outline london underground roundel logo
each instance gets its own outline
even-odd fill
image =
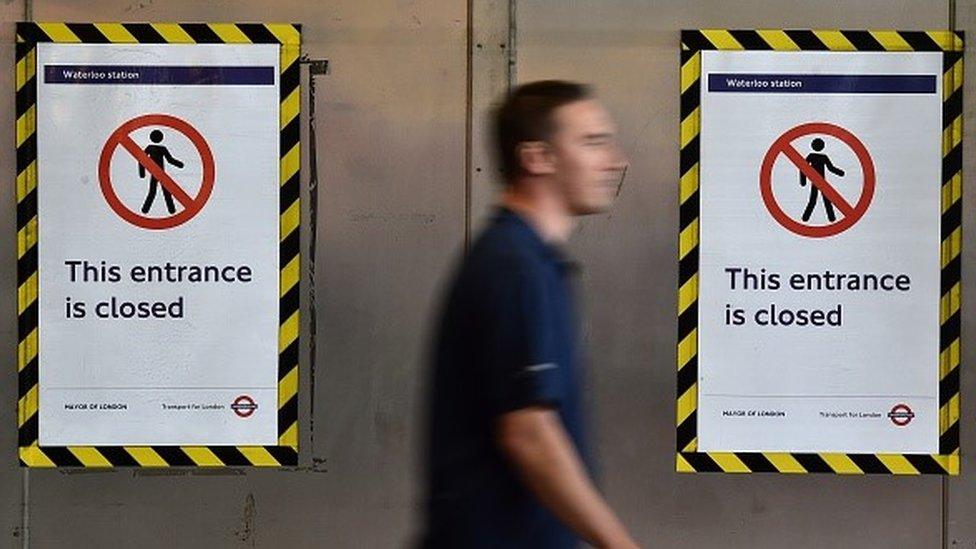
[[[242,418],[246,418],[252,415],[258,407],[255,401],[249,395],[241,395],[236,398],[230,407],[236,415]]]
[[[903,427],[909,424],[914,419],[915,415],[911,408],[905,404],[896,404],[888,414],[888,417],[896,426]]]

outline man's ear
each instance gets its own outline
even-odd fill
[[[521,169],[529,175],[550,175],[556,172],[555,161],[550,145],[543,141],[527,141],[519,144],[516,149],[516,153]]]

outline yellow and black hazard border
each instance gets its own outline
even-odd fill
[[[18,305],[18,441],[20,465],[32,467],[59,467],[290,466],[298,463],[298,388],[300,169],[300,69],[301,27],[295,24],[115,23],[18,23],[16,29],[16,162]],[[38,257],[36,95],[36,44],[48,42],[58,43],[179,44],[280,44],[280,229],[278,407],[278,445],[264,446],[40,446],[38,439]]]
[[[948,31],[929,32],[818,30],[715,30],[687,30],[681,32],[680,103],[680,212],[677,373],[677,446],[676,467],[678,472],[890,474],[959,474],[960,302],[962,191],[962,133],[963,33]],[[940,435],[939,454],[874,454],[750,452],[699,452],[697,439],[698,367],[699,180],[700,84],[702,50],[845,51],[901,52],[922,51],[943,53],[943,138],[941,243],[940,358]]]

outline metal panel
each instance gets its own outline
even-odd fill
[[[319,81],[320,236],[318,248],[319,330],[313,435],[307,420],[302,425],[302,468],[292,471],[226,471],[221,474],[167,474],[31,472],[33,547],[126,545],[199,547],[254,546],[401,547],[414,529],[422,381],[420,359],[433,299],[464,234],[465,81],[465,1],[236,1],[34,0],[37,20],[273,20],[303,22],[305,52],[332,60],[332,74]],[[791,5],[762,2],[574,2],[537,0],[519,5],[519,78],[563,77],[594,81],[620,121],[622,138],[633,162],[616,209],[584,221],[572,245],[585,264],[583,294],[588,297],[586,335],[589,344],[604,484],[612,502],[644,544],[663,547],[874,547],[935,547],[941,542],[941,492],[938,478],[680,477],[672,472],[677,199],[677,30],[698,27],[835,27],[934,28],[946,25],[947,3],[929,1],[797,2]],[[0,509],[4,537],[19,524],[19,481],[11,428],[0,432],[7,457],[0,470]],[[976,531],[969,518],[975,509],[964,458],[964,476],[950,482],[949,541],[973,545]],[[0,55],[13,65],[12,24],[23,4],[0,1]],[[14,294],[0,292],[0,308],[8,312],[0,333],[9,350],[15,346]],[[12,108],[0,110],[9,146],[0,148],[0,168],[13,180]],[[13,289],[13,240],[7,238],[0,280]],[[13,188],[4,185],[2,193],[8,236],[13,228]],[[0,377],[0,398],[14,399],[15,376],[9,370]],[[473,190],[472,221],[487,207],[492,193]],[[961,29],[976,21],[974,0],[960,2]],[[12,71],[0,71],[0,92],[13,93]],[[972,424],[963,422],[964,453],[973,447]],[[13,426],[12,407],[0,407],[0,421]],[[308,397],[301,403],[302,418],[311,413]],[[966,419],[975,409],[964,397]],[[486,104],[471,105],[478,117]]]
[[[656,547],[938,547],[941,542],[941,478],[904,478],[683,475],[673,474],[674,422],[675,305],[677,276],[678,74],[678,31],[683,28],[944,28],[948,6],[942,2],[797,2],[789,3],[696,1],[587,3],[550,0],[520,3],[518,14],[518,75],[520,81],[557,77],[593,82],[619,121],[621,141],[632,162],[618,202],[610,213],[584,219],[571,246],[583,263],[582,294],[586,300],[584,333],[589,347],[592,393],[604,485],[611,502],[642,543]]]
[[[472,33],[470,48],[470,82],[471,94],[469,99],[470,121],[470,153],[467,225],[469,237],[474,236],[487,220],[490,210],[485,206],[491,203],[502,178],[500,169],[494,161],[492,152],[491,111],[508,90],[514,73],[514,61],[510,41],[511,16],[510,9],[516,3],[510,0],[473,0],[471,10]]]
[[[34,19],[97,21],[282,21],[303,23],[303,49],[310,57],[331,59],[331,74],[318,80],[319,239],[317,248],[318,334],[314,435],[308,421],[301,423],[302,465],[298,470],[168,474],[162,476],[126,471],[98,473],[31,472],[33,547],[99,547],[109,545],[205,547],[258,546],[399,547],[413,534],[416,503],[423,350],[430,307],[463,237],[466,50],[466,2],[442,0],[364,2],[341,0],[325,3],[295,0],[235,2],[97,0],[87,3],[42,0],[34,2]],[[310,397],[301,402],[300,417],[309,417]],[[310,387],[303,351],[303,385]],[[9,262],[2,275],[12,279]]]
[[[976,320],[972,299],[976,296],[976,288],[973,275],[976,270],[976,250],[973,246],[976,241],[976,229],[972,214],[976,201],[971,176],[976,168],[972,149],[974,132],[972,103],[976,95],[976,84],[970,71],[964,83],[964,151],[963,165],[964,181],[963,204],[963,273],[962,286],[963,304],[962,313],[963,353],[961,365],[968,367],[961,371],[961,408],[960,432],[962,460],[960,477],[948,480],[946,517],[946,547],[976,547],[976,523],[973,519],[976,509],[976,462],[973,455],[976,450],[976,429],[973,422],[976,405],[973,395],[976,390],[976,379],[972,374],[971,368],[976,358],[976,348],[971,337],[967,338],[966,334],[971,334]],[[957,28],[967,32],[967,38],[972,39],[976,34],[976,0],[963,0],[956,3],[956,18]],[[968,45],[963,62],[971,69],[976,61],[972,47]]]
[[[4,108],[0,109],[0,134],[3,138],[0,148],[0,178],[5,183],[0,185],[0,201],[4,211],[0,218],[0,233],[8,236],[0,240],[0,254],[3,258],[0,274],[0,284],[5,290],[0,293],[0,332],[0,347],[8,351],[0,371],[0,408],[0,424],[6,428],[0,429],[0,526],[0,546],[18,546],[24,534],[21,530],[21,472],[17,464],[17,439],[16,424],[17,374],[14,350],[17,346],[16,265],[16,240],[13,236],[16,230],[15,209],[15,181],[14,102],[14,52],[15,22],[24,19],[25,3],[21,0],[0,0],[0,93],[5,99]]]

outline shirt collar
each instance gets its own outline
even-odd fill
[[[546,261],[552,263],[563,272],[572,274],[579,271],[579,264],[573,260],[561,247],[545,242],[535,228],[519,214],[504,206],[499,206],[496,217],[498,221],[512,223],[525,238],[535,252]]]

